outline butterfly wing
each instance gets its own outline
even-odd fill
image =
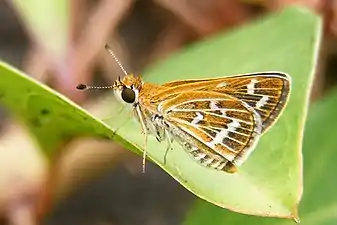
[[[262,120],[262,125],[263,127],[262,132],[264,132],[274,124],[286,105],[289,96],[291,84],[291,79],[287,74],[279,72],[265,72],[261,73],[256,73],[240,75],[229,77],[211,79],[191,80],[169,82],[163,85],[167,90],[159,94],[158,97],[170,93],[173,95],[178,92],[190,91],[191,90],[209,91],[224,94],[230,95],[246,103],[253,108],[260,116]]]
[[[213,91],[221,93],[227,93],[245,102],[252,107],[261,116],[263,129],[263,133],[274,124],[279,116],[282,112],[288,100],[289,96],[291,81],[290,77],[288,75],[281,73],[260,73],[256,74],[251,74],[229,78],[225,81],[216,85]]]
[[[159,104],[158,108],[173,135],[174,139],[184,146],[194,159],[203,165],[209,167],[230,172],[243,163],[253,149],[260,135],[262,122],[260,116],[249,105],[226,94],[215,93],[211,93],[203,91],[191,91],[180,94],[169,100],[163,101]]]

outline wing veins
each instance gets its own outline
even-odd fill
[[[197,129],[208,136],[209,137],[213,139],[214,139],[213,137],[203,130],[199,128],[202,127],[203,127],[207,129],[207,127],[205,126],[195,125],[191,123],[177,119],[183,122],[182,123],[193,126],[193,127]],[[244,146],[247,144],[240,141],[229,136],[225,137],[240,144]],[[229,149],[231,150],[229,151],[236,151],[233,149],[226,145],[222,143],[218,143]],[[234,131],[230,131],[230,132],[235,133],[241,135],[242,133]],[[243,134],[244,135],[242,136],[249,137],[249,135]],[[218,127],[217,129],[219,129]],[[247,128],[246,130],[248,130]],[[235,153],[237,152],[233,152]]]
[[[195,138],[200,141],[208,147],[210,148],[219,154],[222,155],[222,154],[218,152],[207,144],[204,140],[197,138],[197,136],[192,132],[188,131],[190,130],[184,127],[181,127],[181,129],[185,130],[185,132],[189,133],[191,135]],[[208,136],[209,137],[213,140],[214,138],[204,131],[202,130],[198,127],[193,124],[190,123],[183,120],[178,119],[176,119],[180,121],[179,122],[183,124],[190,125],[197,129]],[[235,150],[228,146],[222,143],[218,143],[221,145],[226,148],[230,151],[235,154],[237,154],[237,152]]]
[[[256,93],[252,94],[248,94],[247,92],[236,92],[233,94],[243,94],[245,96],[259,96],[257,97],[267,96],[273,98],[280,98],[278,97],[273,95],[261,94],[254,94]],[[239,99],[240,101],[241,99],[241,95]],[[234,96],[235,98],[235,95]]]
[[[197,125],[200,127],[208,129],[214,132],[217,132],[216,128],[217,129],[221,129],[216,127],[211,126]],[[230,131],[233,133],[241,135],[247,137],[251,136],[240,132],[234,131]],[[250,131],[250,129],[240,127],[242,128],[239,129]]]
[[[225,137],[232,140],[242,145],[244,145],[246,144],[242,142],[229,136],[227,137]],[[203,127],[207,129],[207,128],[208,127],[203,126],[199,126],[200,127],[197,127],[199,130],[204,131],[204,130],[198,128],[201,127]],[[237,132],[233,131],[230,132],[238,134]],[[208,129],[208,130],[212,130],[210,129]]]
[[[243,120],[231,117],[223,115],[221,115],[213,113],[208,112],[207,114],[220,117],[221,118],[235,120],[239,122],[241,122],[249,125],[253,125],[254,124]]]
[[[206,114],[216,116],[221,118],[235,120],[239,122],[240,122],[244,123],[248,125],[252,125],[255,123],[251,123],[240,119],[235,118],[222,115],[211,113],[207,112],[209,113]],[[240,128],[243,129],[248,130],[250,129]],[[203,112],[199,110],[198,112]],[[188,118],[186,117],[185,117],[183,118]],[[200,125],[199,125],[197,126],[202,126]],[[217,128],[215,129],[220,129],[218,128]]]
[[[261,88],[254,88],[254,90],[279,90],[279,88],[263,88],[259,87]],[[240,90],[240,88],[237,89]]]
[[[176,105],[172,106],[165,111],[169,111],[173,110],[178,107],[182,105],[183,105],[196,102],[213,101],[222,101],[225,99],[223,98],[203,98],[199,99],[195,99],[182,102]],[[235,101],[235,99],[227,98],[224,100],[229,101]],[[227,94],[222,94],[225,95],[229,95]]]
[[[242,112],[249,113],[248,111],[244,110],[239,110],[232,108],[228,109],[230,108],[219,108],[217,109],[173,109],[170,111],[179,112],[203,112],[207,111],[205,112],[214,111],[219,111],[224,110],[229,111]]]

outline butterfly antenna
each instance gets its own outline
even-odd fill
[[[120,62],[115,55],[112,50],[107,43],[105,46],[105,48],[114,59],[120,68],[124,73],[126,75],[128,75],[127,71],[126,71]]]
[[[112,85],[108,86],[92,86],[84,84],[79,84],[76,88],[79,90],[83,90],[98,89],[113,89],[113,86]]]
[[[76,87],[78,90],[82,90],[99,89],[112,89],[115,87],[111,86],[92,86],[84,84],[80,84]],[[105,48],[114,59],[118,65],[125,75],[128,75],[127,71],[124,68],[113,52],[111,48],[106,43]],[[119,77],[118,79],[120,79]]]

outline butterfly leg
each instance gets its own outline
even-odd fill
[[[168,151],[171,149],[172,149],[172,145],[173,139],[170,132],[168,130],[167,124],[163,121],[163,117],[157,114],[153,116],[151,120],[154,126],[155,137],[160,144],[163,140],[167,139],[167,147],[164,156],[164,164],[166,164]]]
[[[107,117],[100,119],[104,122],[108,122],[107,123],[111,120],[115,118],[116,118],[116,116],[120,115],[124,110],[126,106],[122,106],[121,108],[120,106],[120,110],[119,108],[117,114],[112,115],[112,116]]]
[[[168,141],[166,150],[164,156],[164,164],[166,164],[167,160],[167,155],[169,150],[173,150],[172,146],[173,140],[169,132],[165,131],[167,132],[167,139]]]
[[[114,137],[118,130],[124,126],[130,119],[131,118],[133,117],[132,112],[133,114],[133,111],[129,111],[130,113],[130,114],[127,119],[124,120],[122,124],[117,127],[113,132],[112,137]],[[121,112],[124,110],[124,106],[121,111],[120,109],[120,113]],[[104,122],[104,119],[103,120]]]
[[[143,152],[142,167],[142,173],[145,173],[146,154],[147,150],[147,139],[148,129],[145,123],[146,123],[142,111],[141,111],[139,106],[136,106],[135,108],[137,116],[138,116],[141,126],[142,132],[145,135],[144,140]]]
[[[147,145],[147,134],[145,131],[144,144],[144,148],[142,160],[142,173],[145,173],[146,157]]]

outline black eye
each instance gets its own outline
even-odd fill
[[[126,88],[123,88],[121,95],[122,99],[126,102],[129,103],[133,103],[135,100],[135,93],[132,89],[128,88],[124,87]]]

